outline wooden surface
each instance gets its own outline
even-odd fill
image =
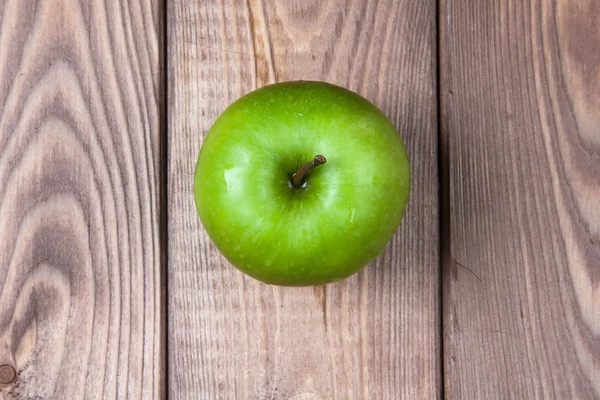
[[[159,221],[161,162],[160,158],[161,72],[162,11],[159,1],[94,1],[52,0],[46,1],[0,0],[0,367],[0,381],[11,381],[14,370],[18,375],[11,384],[0,384],[0,398],[22,399],[137,398],[163,398],[165,391],[165,342],[161,279],[161,247]]]
[[[522,1],[514,0],[475,2],[464,0],[442,0],[440,5],[441,131],[443,183],[442,187],[444,247],[443,283],[445,396],[450,399],[600,399],[600,2],[593,0]]]
[[[593,0],[394,1],[160,0],[0,0],[0,399],[159,398],[212,400],[355,399],[600,399],[600,2]],[[193,203],[193,172],[203,137],[221,111],[241,95],[269,83],[303,78],[324,80],[353,89],[380,106],[396,125],[407,144],[412,166],[413,188],[406,218],[382,257],[346,281],[324,287],[291,289],[264,285],[242,275],[220,256],[200,225]]]
[[[168,168],[169,262],[169,398],[222,399],[369,399],[438,398],[441,393],[438,226],[435,2],[385,1],[229,1],[177,0],[168,3],[168,102],[169,160]],[[318,288],[280,288],[264,285],[245,277],[226,262],[209,240],[198,219],[193,202],[193,171],[204,134],[229,103],[251,90],[272,82],[299,79],[323,79],[356,90],[382,108],[397,126],[406,141],[412,163],[413,189],[406,218],[384,255],[358,275],[340,283]]]

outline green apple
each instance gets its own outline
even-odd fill
[[[350,276],[380,254],[401,223],[409,197],[410,185],[410,167],[402,139],[388,118],[375,106],[359,95],[343,88],[323,82],[298,81],[270,85],[247,94],[228,107],[218,118],[208,133],[199,154],[195,175],[194,190],[197,212],[209,236],[219,250],[235,267],[258,280],[271,284],[290,286],[304,286],[330,283]]]

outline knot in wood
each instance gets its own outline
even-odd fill
[[[0,366],[0,384],[9,384],[13,382],[14,381],[16,377],[16,373],[15,369],[11,365],[5,364],[1,365]]]

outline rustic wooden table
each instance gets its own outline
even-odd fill
[[[600,398],[600,3],[596,0],[423,0],[171,0],[0,0],[0,399],[157,398],[210,400],[217,399],[589,399]],[[353,89],[378,105],[391,118],[406,141],[412,164],[413,188],[407,216],[384,254],[360,273],[340,283],[314,288],[277,288],[258,283],[233,269],[211,244],[196,215],[192,191],[194,166],[203,137],[219,113],[236,98],[267,83],[297,79],[325,80]]]

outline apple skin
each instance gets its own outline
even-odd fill
[[[343,279],[355,273],[381,253],[396,231],[404,214],[410,191],[410,166],[403,141],[391,122],[378,108],[354,92],[325,82],[296,81],[269,85],[245,95],[227,108],[218,118],[207,135],[200,151],[195,173],[194,192],[198,214],[209,236],[221,253],[238,269],[256,279],[269,284],[288,286],[305,286],[325,284]],[[291,187],[290,179],[300,166],[312,160],[317,155],[324,155],[328,161],[307,174],[304,188]]]

